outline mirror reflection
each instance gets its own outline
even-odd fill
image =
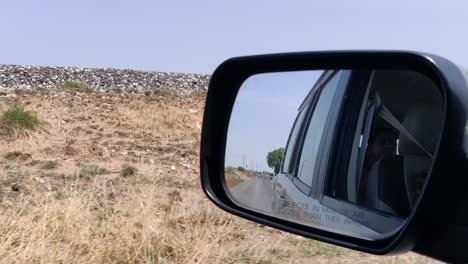
[[[421,193],[433,160],[441,133],[443,116],[443,99],[438,87],[431,79],[420,73],[409,71],[385,70],[324,70],[288,72],[264,73],[251,76],[241,86],[230,119],[225,158],[225,182],[233,201],[243,207],[279,218],[330,231],[367,239],[375,239],[387,236],[398,230],[410,214]]]

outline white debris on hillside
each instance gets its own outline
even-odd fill
[[[123,91],[141,93],[154,90],[168,90],[175,91],[182,94],[188,94],[195,91],[200,91],[207,90],[208,83],[210,75],[158,72],[118,69],[110,69],[67,67],[31,66],[7,65],[0,65],[0,89],[4,88],[23,89],[43,88],[48,89],[63,89],[65,82],[74,82],[83,84],[92,89],[98,91],[102,91],[119,89]]]

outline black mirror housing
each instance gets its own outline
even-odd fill
[[[448,60],[438,56],[423,53],[400,51],[341,51],[339,52],[311,52],[263,55],[233,58],[222,63],[215,71],[210,81],[204,114],[201,143],[200,161],[202,186],[205,193],[213,203],[229,213],[266,225],[299,235],[337,245],[374,254],[395,254],[412,250],[425,255],[447,261],[459,262],[468,260],[468,253],[463,252],[463,246],[468,238],[468,230],[465,226],[468,222],[468,196],[466,190],[468,186],[468,179],[466,179],[468,146],[464,144],[468,137],[465,133],[465,127],[468,114],[468,89],[467,82],[460,68]],[[244,208],[233,202],[229,196],[224,177],[224,169],[227,134],[230,117],[241,84],[251,75],[268,72],[315,70],[321,69],[379,69],[410,70],[424,74],[439,86],[444,102],[444,112],[442,133],[434,158],[433,165],[426,181],[421,195],[404,225],[393,235],[377,240],[367,240],[327,231],[277,218]]]

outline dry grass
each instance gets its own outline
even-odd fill
[[[229,188],[233,188],[244,182],[249,179],[255,177],[256,174],[253,172],[245,170],[246,169],[239,170],[239,168],[230,167],[226,167],[228,168],[225,168],[225,176],[226,184]]]
[[[2,235],[0,242],[0,261],[7,263],[304,263],[430,263],[428,259],[412,254],[395,257],[378,257],[334,247],[268,228],[230,215],[215,207],[202,193],[198,177],[198,154],[202,109],[204,101],[203,95],[184,97],[163,93],[157,93],[144,96],[129,95],[123,96],[117,92],[108,94],[79,94],[65,91],[52,94],[46,92],[26,94],[14,97],[0,98],[0,113],[14,105],[24,105],[35,112],[39,118],[49,124],[46,131],[33,131],[29,137],[13,138],[0,136],[0,211],[0,231]],[[128,163],[138,172],[128,177],[121,173]],[[78,177],[85,167],[91,172],[85,177]]]

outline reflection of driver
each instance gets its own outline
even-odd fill
[[[359,185],[358,194],[358,203],[363,203],[367,200],[366,194],[369,171],[375,163],[383,158],[392,156],[396,154],[396,139],[397,135],[393,131],[389,129],[381,128],[372,133],[369,141],[363,166]]]

